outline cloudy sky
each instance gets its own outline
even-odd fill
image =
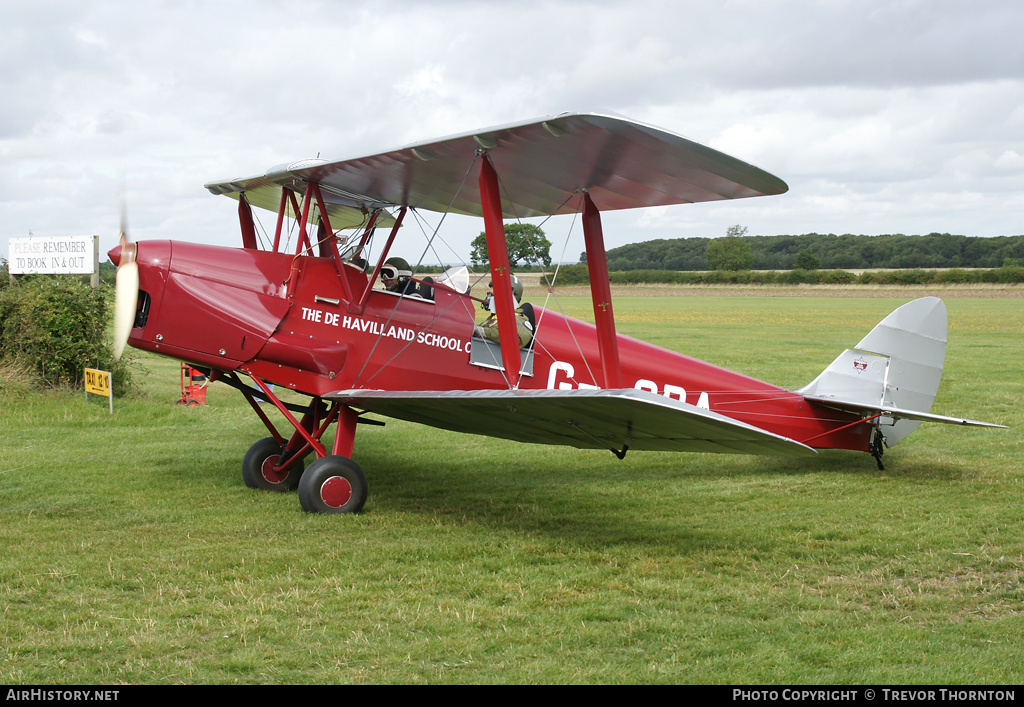
[[[730,224],[746,225],[750,234],[947,232],[977,236],[1024,234],[1024,4],[1018,0],[734,0],[701,3],[684,0],[474,2],[469,0],[171,2],[4,1],[0,42],[0,255],[6,256],[8,237],[99,234],[103,253],[115,243],[123,198],[134,240],[171,238],[229,245],[240,244],[234,201],[208,194],[204,182],[260,174],[272,165],[312,156],[353,157],[460,132],[568,111],[611,111],[670,130],[743,159],[785,179],[791,190],[784,196],[608,214],[604,220],[608,246],[657,238],[724,235]],[[575,260],[583,239],[556,219],[544,227],[558,251]],[[452,221],[449,242],[468,261],[468,242],[483,226],[469,219]]]

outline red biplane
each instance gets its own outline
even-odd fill
[[[382,424],[371,413],[446,429],[527,442],[609,450],[621,458],[628,450],[813,455],[816,448],[862,450],[881,460],[883,446],[895,445],[924,420],[976,426],[988,423],[929,414],[944,366],[947,314],[941,300],[926,297],[900,307],[803,389],[790,391],[616,333],[601,224],[601,211],[782,194],[788,185],[755,167],[671,133],[615,116],[565,114],[410,145],[393,151],[338,161],[309,160],[276,167],[263,175],[208,184],[208,191],[237,199],[243,247],[229,248],[170,241],[123,243],[109,253],[118,270],[118,352],[125,344],[184,361],[242,392],[272,435],[253,444],[242,462],[242,478],[250,487],[283,491],[297,488],[305,511],[331,513],[358,512],[367,498],[367,478],[351,457],[358,424]],[[555,214],[581,215],[596,325],[516,300],[502,221]],[[481,338],[467,270],[451,271],[433,280],[395,271],[391,247],[410,209],[482,216],[487,240],[497,335]],[[252,206],[277,212],[273,243],[260,248]],[[272,401],[293,431],[281,434],[257,400]],[[282,402],[271,384],[310,397],[306,405]],[[285,222],[295,227],[295,248],[282,244]],[[329,448],[323,440],[332,424],[337,430]],[[317,459],[304,469],[304,459],[312,451]]]

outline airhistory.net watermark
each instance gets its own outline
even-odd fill
[[[6,690],[5,701],[53,701],[74,702],[97,701],[117,701],[120,690],[103,690],[99,689],[81,690],[42,689],[44,688],[20,689],[10,688]]]

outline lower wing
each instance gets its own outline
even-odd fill
[[[610,450],[621,456],[627,450],[734,453],[784,455],[815,455],[815,450],[791,439],[770,433],[711,411],[645,391],[634,389],[604,390],[543,390],[408,391],[348,390],[331,393],[322,397],[362,410],[444,429],[524,442]]]

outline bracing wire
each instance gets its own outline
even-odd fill
[[[359,372],[354,379],[354,385],[359,382],[373,354],[379,345],[383,338],[383,332],[387,330],[397,311],[402,298],[396,298],[395,303],[391,310],[376,339]],[[458,188],[454,193],[435,229],[434,234],[428,241],[427,249],[429,249],[434,237],[438,232],[443,224],[446,217],[450,212],[455,201],[459,195],[475,165],[479,155],[477,155],[471,162],[463,176]],[[394,358],[394,356],[367,379],[366,383],[383,370]],[[419,331],[421,333],[426,331],[437,321],[437,317]],[[416,266],[416,270],[420,267],[427,250],[425,250]],[[398,352],[404,351],[408,344]]]
[[[561,255],[549,282],[545,304],[541,311],[541,316],[537,323],[537,331],[540,331],[542,319],[548,303],[553,296],[560,313],[564,315],[564,310],[554,290],[557,275],[576,221],[578,219],[583,202],[581,197],[580,201],[573,215],[573,221],[563,243]],[[592,380],[596,383],[597,379],[587,358],[583,353],[582,348],[571,325],[567,326],[574,344]],[[581,191],[577,190],[567,196],[561,204],[539,224],[538,228],[542,227],[554,214],[562,209],[573,197],[581,195]],[[527,241],[536,263],[542,267],[541,275],[542,279],[546,279],[547,273],[540,261],[535,244],[531,241]],[[499,173],[498,175],[499,186],[509,202],[514,204],[507,191]],[[522,225],[522,219],[515,213],[514,218]]]

